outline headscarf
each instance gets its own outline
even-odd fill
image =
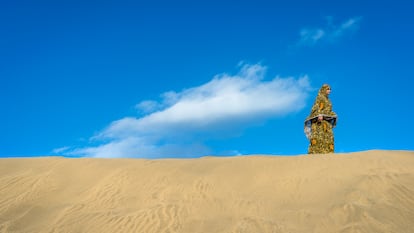
[[[331,87],[327,84],[323,84],[319,91],[309,116],[307,119],[310,119],[318,116],[319,115],[324,115],[333,117],[337,115],[332,111],[332,104],[328,97],[327,90]]]
[[[328,98],[328,95],[326,93],[328,89],[331,89],[329,85],[327,84],[323,84],[318,93],[318,97],[320,95],[322,95]]]

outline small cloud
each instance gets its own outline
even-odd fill
[[[145,101],[143,101],[136,105],[135,108],[142,112],[146,114],[153,112],[159,109],[160,107],[159,103],[155,101],[147,100]]]
[[[331,34],[332,39],[334,39],[338,38],[342,36],[346,33],[350,33],[358,29],[362,18],[360,17],[355,17],[350,19],[349,19],[341,24],[340,26],[334,29]]]
[[[350,33],[358,29],[361,21],[363,17],[354,17],[347,20],[339,25],[335,25],[332,21],[332,17],[327,17],[327,24],[325,27],[317,28],[305,28],[300,30],[300,37],[298,45],[307,46],[311,46],[323,41],[333,42],[338,40],[346,34]]]
[[[359,23],[362,18],[363,17],[355,17],[350,19],[349,19],[345,22],[342,24],[340,28],[343,30],[350,29],[350,28],[354,29],[359,26]]]
[[[138,108],[149,113],[139,118],[127,117],[115,121],[91,139],[99,145],[70,151],[71,155],[98,157],[144,157],[149,158],[181,156],[179,157],[208,155],[212,153],[211,149],[204,145],[203,141],[216,138],[231,137],[249,127],[267,119],[273,118],[301,110],[305,105],[310,87],[308,76],[303,76],[298,78],[290,77],[285,78],[277,77],[266,82],[264,78],[267,68],[259,64],[251,65],[246,64],[241,66],[240,70],[236,75],[222,74],[216,75],[212,80],[200,86],[192,87],[179,92],[170,91],[162,94],[160,101],[144,101],[138,104]]]
[[[70,147],[67,146],[58,148],[52,150],[52,153],[57,154],[61,154],[70,150]]]
[[[308,44],[314,44],[316,43],[323,38],[326,34],[326,33],[324,30],[320,29],[302,29],[300,33],[301,39],[301,43]]]

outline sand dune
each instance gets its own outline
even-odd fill
[[[284,157],[276,156],[209,157],[195,159],[175,159],[155,160],[133,159],[74,159],[50,157],[34,158],[0,159],[0,232],[97,232],[134,232],[151,233],[172,232],[195,233],[202,232],[215,233],[219,232],[234,233],[250,232],[295,233],[360,233],[410,233],[414,232],[414,152],[400,151],[368,151],[344,154]]]

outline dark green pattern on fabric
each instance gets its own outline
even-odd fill
[[[310,142],[308,150],[308,154],[317,154],[334,153],[334,139],[333,128],[336,124],[336,120],[337,115],[332,110],[332,104],[326,92],[330,88],[328,84],[324,84],[319,91],[314,104],[313,104],[310,115],[306,120],[311,122],[311,134],[309,140]],[[324,120],[320,121],[317,119],[320,115],[324,116]],[[336,119],[332,123],[327,120],[328,118],[332,119],[332,118]]]

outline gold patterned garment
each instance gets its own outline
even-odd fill
[[[326,84],[324,84],[319,91],[318,95],[312,108],[311,113],[305,121],[305,133],[310,142],[308,150],[308,154],[317,154],[334,153],[334,140],[333,129],[336,125],[337,115],[332,110],[332,104],[328,96],[327,91],[330,87]],[[323,117],[322,121],[317,120],[319,116]]]

